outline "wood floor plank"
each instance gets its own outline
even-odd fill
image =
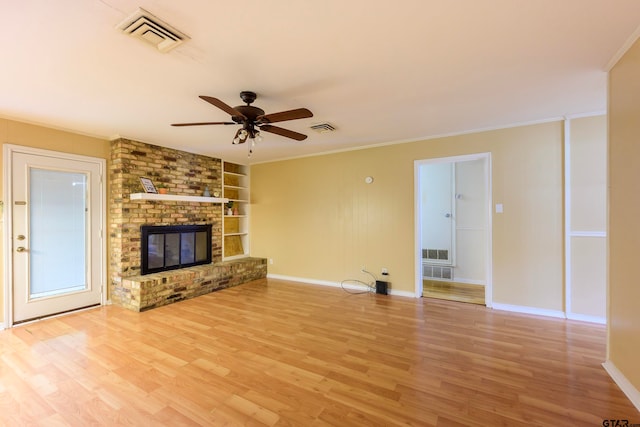
[[[485,287],[482,285],[475,285],[450,281],[442,281],[423,279],[423,295],[424,297],[476,304],[485,305]]]
[[[133,425],[174,426],[217,425],[296,426],[501,426],[602,425],[603,419],[626,419],[640,424],[640,415],[603,369],[606,329],[602,325],[494,311],[482,306],[426,298],[418,299],[371,294],[351,295],[339,289],[271,280],[262,280],[138,314],[111,305],[0,331],[0,425]]]

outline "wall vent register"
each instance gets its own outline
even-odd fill
[[[448,266],[444,266],[428,264],[423,264],[423,275],[425,278],[444,279],[453,279],[453,268]]]
[[[311,129],[315,131],[320,133],[331,132],[335,131],[336,129],[332,124],[325,122],[323,123],[319,123],[311,125],[310,128]]]
[[[125,33],[144,41],[156,47],[159,51],[164,53],[169,51],[190,38],[184,34],[144,9],[140,8],[116,27]]]
[[[449,260],[449,250],[445,249],[422,249],[422,257],[423,259],[432,260]]]

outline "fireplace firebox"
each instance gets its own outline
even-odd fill
[[[178,269],[192,266],[211,263],[212,258],[211,243],[211,235],[212,225],[183,225],[161,226],[141,226],[141,274],[148,274],[162,271]]]

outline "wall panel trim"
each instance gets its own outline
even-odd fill
[[[606,231],[570,231],[568,234],[569,237],[592,237],[605,238],[608,236],[607,235]]]

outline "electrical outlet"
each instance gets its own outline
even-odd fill
[[[269,262],[272,266],[274,263],[274,262],[273,258],[271,258],[270,257]]]
[[[388,275],[389,273],[388,274],[388,269],[386,268],[382,268],[381,274],[384,275]]]
[[[365,265],[361,265],[360,271],[363,272],[366,270],[366,266]]]

